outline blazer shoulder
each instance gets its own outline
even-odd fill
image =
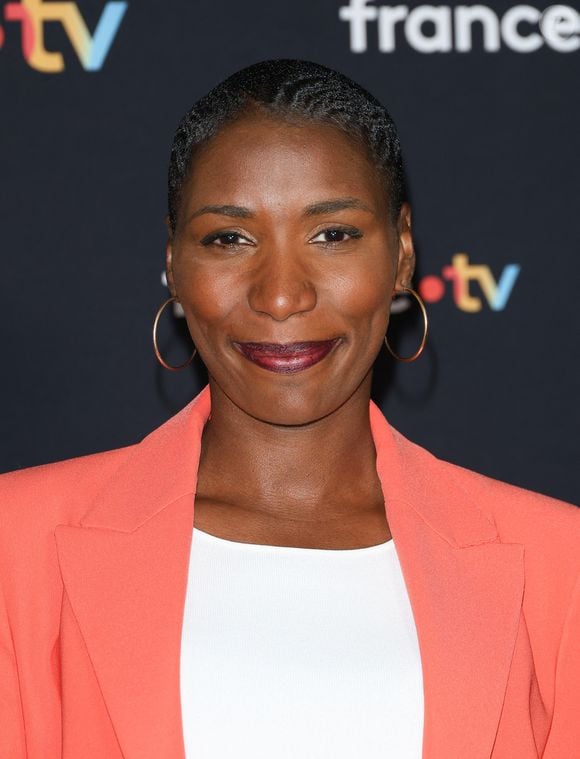
[[[464,515],[469,510],[477,510],[495,529],[500,543],[519,543],[525,546],[529,559],[553,564],[574,573],[580,572],[580,508],[568,502],[499,480],[437,457],[431,452],[395,431],[395,437],[417,490],[417,483],[421,483],[419,497],[428,502],[435,494],[452,509]]]
[[[0,533],[10,533],[31,527],[38,523],[55,525],[61,522],[76,523],[86,511],[89,504],[106,482],[126,459],[135,446],[130,446],[110,450],[0,474]]]
[[[29,619],[38,614],[38,609],[44,609],[38,626],[53,624],[53,629],[57,629],[62,590],[56,542],[54,532],[58,524],[77,524],[90,507],[98,492],[126,458],[132,446],[20,470],[0,475],[0,596],[4,597],[5,613],[14,619],[12,623],[16,628],[23,609],[28,609]]]
[[[420,497],[428,504],[433,497],[446,504],[449,512],[464,521],[476,509],[495,530],[495,543],[522,545],[525,577],[523,605],[532,644],[536,651],[545,648],[547,638],[551,639],[556,650],[568,615],[578,601],[573,601],[580,591],[580,509],[570,503],[493,478],[439,458],[416,444],[400,440],[400,446],[408,453],[407,460],[412,462],[412,474],[415,480],[422,483]]]
[[[495,527],[500,541],[504,543],[519,543],[525,546],[527,564],[542,567],[547,574],[566,573],[571,578],[580,575],[580,508],[565,501],[496,479],[451,463],[436,459],[440,477],[452,481],[461,494],[463,503],[478,508]]]
[[[469,492],[479,507],[496,526],[501,537],[506,539],[528,538],[549,539],[552,535],[577,548],[579,544],[580,534],[580,508],[573,504],[556,498],[455,466],[461,473],[464,488],[469,481]]]

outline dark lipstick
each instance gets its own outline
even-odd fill
[[[298,342],[285,344],[277,343],[234,342],[235,347],[244,357],[263,368],[273,372],[288,374],[302,371],[317,363],[327,356],[341,338],[336,338],[331,340]]]

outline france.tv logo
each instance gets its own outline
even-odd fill
[[[446,282],[450,283],[451,294],[457,308],[468,313],[477,313],[483,310],[484,301],[491,311],[501,311],[506,307],[522,267],[515,263],[506,264],[497,280],[487,264],[471,264],[467,253],[457,253],[452,256],[451,263],[443,267],[440,276],[430,274],[419,280],[417,289],[425,302],[434,303],[443,299],[446,294]],[[476,292],[472,292],[471,283],[477,286]]]
[[[83,68],[87,71],[97,71],[101,69],[108,54],[128,6],[128,2],[112,1],[106,3],[94,30],[91,34],[76,2],[48,2],[44,0],[21,0],[21,2],[7,2],[4,7],[4,20],[9,23],[20,23],[21,47],[23,56],[30,67],[44,73],[61,73],[65,67],[63,55],[59,52],[46,50],[44,41],[45,23],[56,22],[61,24],[75,51]],[[5,30],[0,25],[0,49],[5,41]]]

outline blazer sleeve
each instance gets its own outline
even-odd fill
[[[3,588],[0,584],[0,759],[24,759],[26,755],[25,738],[18,674],[18,670]]]
[[[542,759],[580,759],[580,575],[576,582],[563,630],[557,662],[554,710],[552,724]]]

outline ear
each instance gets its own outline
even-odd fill
[[[397,225],[398,239],[398,256],[397,269],[395,281],[395,288],[398,292],[404,287],[411,287],[416,262],[414,246],[411,227],[411,208],[408,202],[402,204]]]
[[[175,283],[174,283],[172,259],[173,253],[173,241],[174,237],[170,222],[169,216],[165,216],[165,224],[167,229],[168,235],[166,246],[165,262],[167,282],[168,288],[172,296],[176,297]]]

